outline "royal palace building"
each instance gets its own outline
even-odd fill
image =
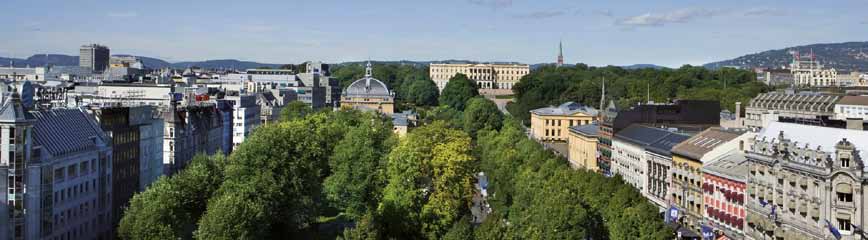
[[[429,76],[436,84],[440,92],[444,89],[450,78],[460,73],[465,75],[471,80],[478,84],[480,89],[510,89],[524,76],[530,73],[530,67],[526,64],[450,64],[448,63],[436,64],[431,63]]]

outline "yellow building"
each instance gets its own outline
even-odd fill
[[[681,223],[694,230],[699,230],[705,211],[702,188],[703,176],[703,163],[722,155],[736,148],[737,144],[729,142],[744,133],[715,127],[706,130],[674,146],[671,151],[672,155],[671,182],[669,191],[670,195],[669,203],[678,207],[683,217]]]
[[[592,171],[598,171],[597,158],[597,139],[599,127],[595,124],[588,124],[575,126],[569,128],[568,142],[569,150],[569,162],[574,169],[584,169]]]
[[[525,64],[430,64],[429,73],[430,78],[433,80],[441,91],[445,88],[447,82],[454,76],[459,73],[466,75],[471,80],[477,83],[480,89],[512,89],[513,85],[517,83],[522,77],[528,74],[530,70],[529,65]]]
[[[365,111],[376,111],[385,114],[390,115],[394,113],[394,93],[389,90],[385,83],[372,77],[372,68],[370,63],[367,63],[365,77],[354,82],[345,89],[341,97],[341,108],[358,109]]]
[[[590,124],[595,121],[598,113],[596,109],[573,102],[568,102],[556,107],[550,107],[535,109],[530,111],[531,115],[531,133],[534,138],[545,141],[567,141],[567,137],[570,127]]]

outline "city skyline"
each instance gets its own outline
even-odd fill
[[[559,41],[563,41],[565,63],[583,63],[594,65],[654,64],[671,67],[687,64],[697,65],[767,50],[807,44],[868,40],[868,32],[853,30],[868,27],[868,15],[859,13],[868,3],[857,0],[841,0],[834,4],[805,6],[809,1],[767,1],[760,3],[745,1],[702,3],[687,1],[667,1],[651,3],[625,1],[580,3],[567,1],[477,0],[458,0],[439,2],[368,1],[364,2],[288,2],[266,1],[255,4],[217,1],[182,3],[156,2],[145,5],[130,3],[93,0],[77,1],[12,1],[5,5],[16,11],[0,16],[0,34],[12,36],[0,50],[0,56],[25,58],[34,54],[53,53],[75,55],[82,44],[97,43],[109,46],[114,54],[130,54],[160,58],[171,62],[213,59],[235,59],[272,63],[294,63],[310,60],[337,62],[367,60],[435,60],[462,59],[478,61],[516,61],[530,64],[556,62]]]

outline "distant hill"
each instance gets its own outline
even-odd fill
[[[277,64],[261,63],[249,61],[243,61],[231,59],[196,61],[191,61],[172,63],[156,58],[137,56],[141,59],[144,65],[148,68],[156,69],[168,67],[181,69],[193,66],[216,69],[237,69],[241,70],[251,68],[267,67],[276,68],[283,64]],[[49,64],[55,66],[75,66],[79,65],[79,57],[59,54],[38,54],[24,59],[0,57],[0,67],[8,67],[11,60],[15,67],[40,67]],[[132,56],[127,54],[118,54],[112,56]]]
[[[714,69],[728,66],[732,66],[744,68],[766,67],[771,68],[780,68],[789,64],[792,60],[791,51],[799,51],[801,54],[806,55],[813,50],[819,62],[827,67],[833,68],[846,71],[868,71],[868,42],[847,42],[843,43],[814,44],[801,46],[790,47],[782,49],[772,50],[747,55],[733,59],[705,64],[704,67]]]
[[[277,68],[284,64],[274,64],[262,63],[247,61],[242,61],[231,59],[222,59],[220,60],[213,60],[190,62],[179,62],[171,64],[172,68],[180,69],[195,66],[203,68],[212,69],[234,69],[241,70],[253,68],[262,68],[260,67]]]
[[[632,64],[634,65],[621,66],[621,68],[632,70],[637,69],[644,69],[648,68],[653,69],[668,69],[668,67],[661,66],[652,64]]]
[[[0,66],[4,66],[8,67],[11,60],[15,67],[28,67],[26,66],[35,67],[44,66],[48,64],[60,66],[70,66],[79,64],[78,56],[73,56],[58,54],[38,54],[27,58],[27,59],[10,58],[0,57]]]

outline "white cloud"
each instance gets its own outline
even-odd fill
[[[511,7],[513,4],[513,0],[468,0],[469,3],[476,5],[484,6],[494,8],[494,9]]]
[[[564,15],[567,12],[559,10],[554,10],[556,11],[538,11],[525,14],[518,15],[514,15],[515,18],[528,19],[542,19],[555,17]]]
[[[708,18],[721,14],[721,11],[717,10],[711,10],[699,8],[685,8],[670,12],[662,13],[648,13],[631,17],[623,18],[616,20],[616,24],[619,25],[633,27],[662,26],[667,24],[680,23],[686,23],[697,19]]]
[[[138,13],[133,11],[122,11],[118,12],[110,12],[106,15],[109,17],[116,18],[128,18],[137,17],[138,15]]]
[[[744,17],[745,16],[782,16],[787,14],[787,12],[783,10],[775,8],[752,8],[743,12]]]

